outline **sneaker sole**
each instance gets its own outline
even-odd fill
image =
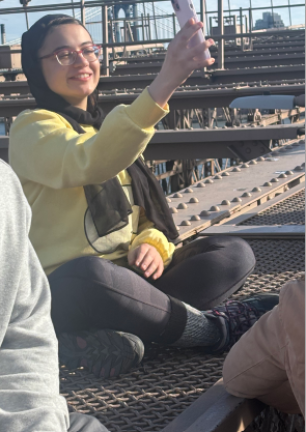
[[[64,364],[70,369],[74,369],[82,366],[85,367],[97,377],[103,377],[105,378],[114,377],[127,372],[131,369],[137,367],[140,363],[144,355],[144,346],[139,338],[133,335],[121,332],[117,332],[112,330],[100,330],[93,332],[84,331],[77,334],[63,334],[59,336],[59,354],[60,362]]]

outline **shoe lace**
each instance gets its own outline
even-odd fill
[[[231,346],[238,341],[243,334],[256,322],[261,315],[257,309],[249,305],[239,301],[233,300],[228,300],[223,307],[217,309],[213,309],[213,311],[216,315],[223,316],[227,321],[229,325],[230,332],[229,339],[229,345]]]

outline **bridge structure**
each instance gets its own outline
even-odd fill
[[[228,106],[238,97],[272,95],[297,96],[305,92],[305,34],[300,28],[254,32],[252,27],[253,7],[240,10],[227,10],[226,15],[236,13],[241,24],[231,36],[220,29],[215,35],[217,46],[211,51],[217,62],[210,70],[198,70],[175,92],[170,101],[170,114],[157,127],[156,133],[145,151],[146,160],[162,184],[179,234],[177,247],[205,236],[224,234],[246,238],[254,252],[258,264],[242,289],[232,296],[232,300],[240,300],[257,293],[278,291],[304,269],[305,197],[305,108],[296,106],[289,109],[232,109]],[[111,432],[301,432],[306,430],[301,416],[287,416],[257,402],[233,397],[225,392],[222,382],[222,366],[226,355],[215,356],[203,355],[198,349],[184,349],[147,345],[143,368],[114,379],[95,378],[83,368],[72,371],[61,365],[61,390],[71,410],[96,416]],[[77,13],[80,4],[75,2],[75,15],[86,21],[88,28],[100,25],[103,54],[99,87],[99,104],[106,113],[119,104],[131,104],[160,71],[171,38],[154,30],[159,17],[164,16],[165,35],[175,34],[178,29],[172,15],[163,13],[161,2],[153,8],[147,3],[139,14],[141,1],[115,2],[90,1],[85,3],[86,11]],[[2,71],[3,80],[0,84],[0,116],[5,120],[7,136],[0,136],[0,157],[7,161],[10,123],[22,110],[35,108],[35,103],[20,69]],[[55,10],[53,5],[28,6],[28,12]],[[60,5],[61,10],[71,9],[71,2]],[[221,10],[212,11],[221,23]],[[203,0],[200,13],[206,8]],[[120,17],[123,9],[125,18]]]

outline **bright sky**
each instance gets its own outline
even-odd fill
[[[22,33],[26,30],[25,14],[15,14],[13,15],[0,15],[0,24],[4,23],[6,27],[7,41],[10,41],[20,37]],[[305,20],[305,7],[296,7],[291,10],[292,24],[304,24]],[[227,11],[229,1],[231,9],[235,9],[241,7],[249,7],[249,0],[224,0],[224,7]],[[68,3],[70,0],[32,0],[29,5],[38,5],[55,4]],[[0,8],[20,7],[20,3],[19,0],[4,0],[0,2]],[[289,25],[289,13],[288,8],[285,8],[274,11],[280,14],[282,19],[286,25]],[[158,7],[168,13],[172,13],[171,0],[158,3]],[[253,6],[260,7],[265,7],[271,4],[271,0],[251,0]],[[29,23],[31,25],[41,17],[45,13],[29,13]],[[217,0],[206,0],[208,10],[217,10]],[[273,0],[274,6],[288,4],[288,0]],[[253,14],[254,24],[257,19],[262,17],[262,11],[255,11]],[[290,0],[291,5],[303,4],[303,0]],[[193,0],[197,10],[199,10],[199,0]],[[72,13],[71,9],[61,13],[73,14]]]

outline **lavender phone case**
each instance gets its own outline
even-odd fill
[[[186,24],[189,19],[193,18],[197,22],[199,21],[192,0],[171,0],[173,8],[177,16],[177,18],[181,28]],[[193,47],[197,45],[205,40],[201,28],[194,37],[190,40],[189,47]],[[197,57],[202,60],[212,58],[208,49],[200,56]]]

